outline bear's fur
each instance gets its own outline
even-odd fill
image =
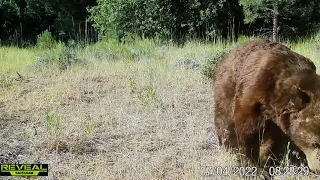
[[[284,45],[266,40],[255,40],[243,44],[235,48],[218,63],[213,73],[214,87],[214,123],[220,144],[235,149],[253,162],[258,163],[262,168],[266,165],[273,166],[279,165],[279,161],[283,160],[288,142],[292,143],[291,149],[295,152],[299,152],[302,159],[306,158],[308,164],[311,169],[317,172],[320,170],[320,99],[320,78],[316,73],[316,68],[313,62],[307,58],[291,50]],[[292,161],[298,161],[292,157]]]

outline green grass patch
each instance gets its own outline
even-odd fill
[[[6,73],[10,74],[23,71],[29,66],[33,64],[35,64],[36,60],[35,59],[35,54],[33,49],[23,49],[11,46],[9,47],[0,47],[0,72],[2,73]]]
[[[118,60],[126,60],[137,61],[144,57],[150,57],[154,51],[156,47],[156,43],[154,40],[150,39],[142,39],[138,38],[134,40],[129,40],[124,43],[121,43],[115,40],[105,40],[86,47],[84,52],[84,56],[98,60],[107,60],[111,61]]]

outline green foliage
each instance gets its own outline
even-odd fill
[[[279,21],[280,29],[279,33],[287,37],[290,36],[305,34],[310,33],[317,29],[319,26],[320,22],[319,20],[320,14],[318,10],[320,7],[320,2],[317,0],[306,1],[302,0],[244,0],[239,0],[240,5],[243,7],[243,11],[245,15],[244,22],[248,24],[250,23],[252,28],[257,29],[259,28],[260,34],[269,33],[271,32],[272,23],[273,11],[273,6],[276,5],[278,6],[279,14]]]
[[[85,63],[76,58],[76,45],[74,41],[69,41],[68,45],[63,44],[65,43],[55,41],[52,36],[51,33],[46,30],[42,34],[38,36],[37,43],[37,47],[38,65],[57,65],[60,70],[65,70],[74,64]]]
[[[20,14],[18,5],[15,1],[9,0],[3,0],[0,2],[1,14],[7,16],[9,15],[14,16],[19,16]],[[11,22],[7,22],[5,23],[9,23]]]
[[[57,43],[51,33],[47,30],[46,30],[41,33],[41,34],[37,36],[37,47],[42,50],[44,49],[48,49],[55,48],[55,47],[57,44]]]
[[[280,14],[280,34],[294,36],[308,34],[312,34],[320,25],[320,0],[314,0],[307,1],[303,0],[211,0],[186,0],[182,1],[162,0],[83,0],[79,1],[61,0],[46,0],[42,1],[36,0],[0,0],[0,34],[1,44],[12,44],[22,46],[26,46],[34,44],[37,40],[37,35],[48,28],[54,38],[63,42],[73,39],[79,42],[89,43],[100,38],[115,39],[119,41],[125,41],[126,36],[133,36],[137,35],[141,38],[155,38],[162,41],[170,41],[182,43],[189,39],[216,40],[217,37],[222,37],[234,40],[239,34],[265,33],[269,33],[270,29],[272,12],[272,7],[274,3],[278,3]],[[243,21],[251,25],[249,26],[243,25]],[[95,31],[99,30],[99,35]],[[95,29],[91,28],[94,24]]]
[[[225,30],[227,31],[228,25],[234,18],[241,17],[241,12],[238,3],[234,3],[234,0],[229,1],[223,0],[208,1],[190,0],[183,2],[167,0],[131,0],[127,1],[109,0],[98,0],[98,5],[89,9],[90,14],[90,19],[95,22],[94,26],[105,36],[110,37],[117,37],[120,41],[124,37],[129,35],[136,34],[142,37],[155,37],[161,39],[178,39],[188,37],[212,38],[218,35]]]
[[[212,79],[213,75],[213,72],[215,68],[217,63],[225,57],[227,53],[229,53],[231,49],[231,47],[227,48],[225,48],[216,52],[213,56],[212,58],[208,59],[206,63],[203,67],[201,72],[206,78],[211,79]]]
[[[0,0],[0,39],[4,40],[8,43],[15,43],[24,44],[25,41],[34,43],[37,35],[45,29],[49,28],[53,32],[55,33],[55,37],[65,41],[65,37],[76,39],[83,40],[84,34],[85,31],[90,30],[91,24],[89,23],[84,23],[87,17],[88,13],[86,8],[96,4],[96,0],[69,1],[71,0],[45,0],[41,1],[37,0]],[[88,31],[89,36],[92,33]]]
[[[243,6],[244,10],[245,17],[244,22],[246,23],[250,23],[254,22],[257,18],[264,18],[266,22],[267,21],[270,21],[270,19],[273,15],[273,5],[276,5],[280,7],[282,9],[279,11],[283,12],[286,8],[290,8],[290,6],[292,6],[295,1],[296,0],[276,0],[278,1],[270,0],[240,0],[239,4],[240,3]]]
[[[60,43],[56,43],[52,48],[40,49],[37,50],[37,61],[38,65],[44,66],[51,65],[55,65],[59,64],[60,57],[63,55],[64,49],[65,48],[63,43],[59,42]]]
[[[121,1],[115,0],[97,0],[98,5],[93,7],[89,8],[89,11],[91,14],[90,18],[95,22],[95,27],[99,29],[101,33],[105,34],[107,36],[111,36],[115,37],[115,34],[117,30],[116,28],[118,27],[117,22],[119,22],[119,14],[123,9],[128,2],[129,1],[125,1],[124,0],[122,4]]]
[[[17,39],[18,34],[14,29],[18,24],[18,20],[20,15],[19,8],[16,2],[11,0],[1,0],[0,3],[0,39],[5,39],[8,41],[10,41],[10,43],[17,44],[18,41],[18,37]]]

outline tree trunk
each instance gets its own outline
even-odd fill
[[[273,41],[277,42],[278,40],[278,22],[279,16],[278,5],[276,2],[273,6],[274,10],[273,8]]]

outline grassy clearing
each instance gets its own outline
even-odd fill
[[[76,58],[85,60],[86,64],[75,64],[63,71],[55,66],[33,66],[37,63],[35,59],[36,50],[28,49],[4,48],[10,56],[2,57],[0,64],[12,61],[7,57],[15,57],[14,63],[6,66],[6,72],[14,72],[19,70],[25,79],[11,80],[10,86],[4,86],[0,87],[0,150],[0,163],[48,163],[50,168],[49,179],[233,179],[235,178],[217,176],[207,177],[200,175],[204,172],[203,166],[217,166],[236,165],[235,156],[229,153],[223,148],[218,147],[212,124],[212,88],[210,83],[201,73],[201,67],[220,50],[226,47],[224,43],[210,44],[205,44],[198,42],[189,42],[183,47],[177,47],[169,44],[161,46],[150,40],[144,40],[132,44],[120,45],[113,42],[102,42],[85,48],[75,47]],[[295,48],[301,47],[297,44]],[[26,63],[24,59],[29,59]]]

